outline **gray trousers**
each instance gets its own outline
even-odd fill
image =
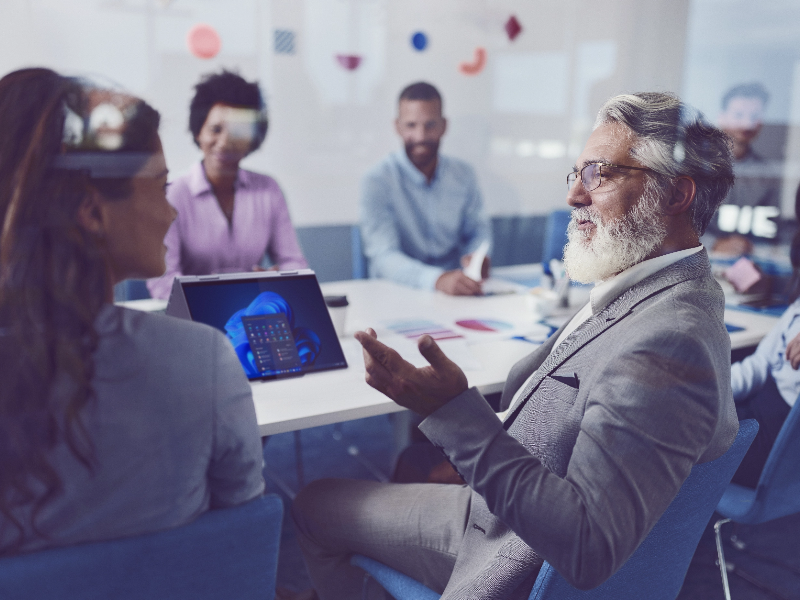
[[[466,486],[431,484],[396,484],[356,480],[326,479],[313,482],[298,494],[291,510],[298,532],[298,539],[313,583],[321,600],[360,600],[365,572],[349,564],[350,555],[363,554],[407,574],[439,593],[443,591],[451,575],[466,526],[470,503],[470,489]]]

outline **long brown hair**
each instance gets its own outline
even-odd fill
[[[96,178],[90,169],[55,168],[56,159],[72,150],[65,141],[65,120],[68,114],[80,114],[87,104],[84,84],[46,69],[23,69],[0,78],[0,247],[0,521],[4,518],[20,532],[12,546],[0,549],[0,553],[12,552],[22,543],[26,524],[39,533],[35,522],[41,508],[60,493],[64,485],[49,459],[49,452],[62,443],[91,471],[95,460],[92,441],[82,422],[81,413],[94,398],[91,381],[94,373],[93,355],[99,343],[94,324],[112,284],[102,240],[77,225],[77,211],[93,189],[112,201],[129,195],[130,177]],[[135,98],[135,106],[116,151],[152,152],[159,121],[158,112]],[[83,142],[82,156],[110,152]],[[23,522],[28,513],[31,523]]]

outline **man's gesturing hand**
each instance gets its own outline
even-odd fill
[[[400,405],[426,417],[453,398],[467,389],[467,379],[461,369],[446,356],[430,336],[422,336],[418,342],[419,351],[431,365],[418,369],[400,357],[397,352],[378,341],[376,333],[370,328],[365,332],[358,332],[354,335],[363,347],[366,371],[366,380],[369,385],[387,396]]]

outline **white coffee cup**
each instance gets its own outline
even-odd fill
[[[346,296],[325,296],[324,298],[335,330],[338,337],[344,337],[345,333],[346,323],[347,308],[349,304]]]
[[[526,306],[537,318],[543,318],[549,316],[558,303],[559,297],[558,293],[553,290],[540,287],[531,288],[525,296]]]

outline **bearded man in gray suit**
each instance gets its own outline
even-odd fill
[[[586,589],[599,585],[622,566],[672,501],[694,464],[718,458],[729,447],[739,429],[730,388],[730,341],[723,322],[724,299],[699,238],[734,181],[727,137],[673,96],[654,92],[616,96],[606,103],[568,181],[567,203],[574,208],[564,260],[571,279],[596,283],[589,302],[545,344],[511,369],[502,397],[500,419],[430,337],[420,338],[419,349],[431,365],[418,370],[377,340],[373,330],[356,334],[365,351],[368,384],[425,418],[419,428],[448,458],[468,485],[400,484],[338,480],[315,481],[298,496],[293,510],[310,575],[322,600],[360,598],[363,573],[348,564],[350,554],[361,553],[401,570],[443,594],[443,599],[526,599],[544,558],[575,587]]]

